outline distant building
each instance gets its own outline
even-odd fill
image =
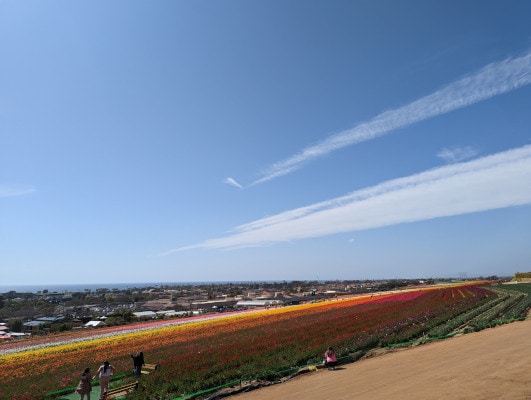
[[[513,280],[514,281],[522,283],[531,283],[531,272],[517,272],[514,277]]]
[[[27,329],[31,330],[38,329],[43,325],[47,324],[51,325],[53,324],[57,324],[63,321],[64,320],[64,316],[60,315],[59,316],[45,317],[41,317],[34,320],[23,323],[23,326]]]
[[[165,318],[180,317],[185,317],[189,315],[189,312],[185,311],[166,310],[164,311],[160,311],[156,312],[157,316],[161,316]]]
[[[0,339],[11,339],[11,337],[9,335],[9,328],[4,324],[5,325],[0,325]]]
[[[153,319],[157,318],[157,313],[153,311],[144,311],[142,312],[134,312],[133,315],[138,318],[143,319],[147,319],[151,318]]]
[[[94,320],[92,321],[87,322],[84,326],[88,328],[95,328],[107,326],[106,325],[104,321],[96,321]]]
[[[238,301],[235,306],[237,308],[243,308],[264,307],[279,306],[283,304],[283,300],[266,299],[260,300],[256,299],[258,300],[246,300]]]
[[[33,320],[35,321],[30,321],[23,323],[23,326],[27,329],[29,330],[38,329],[40,326],[45,324],[45,322],[41,321]]]
[[[49,323],[51,324],[61,322],[64,320],[64,316],[60,315],[56,315],[58,316],[46,317],[41,317],[36,319],[36,321],[39,321],[45,323]]]

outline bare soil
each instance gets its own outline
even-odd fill
[[[341,365],[335,370],[320,369],[301,375],[286,382],[231,396],[235,400],[268,400],[272,399],[291,400],[358,399],[379,400],[432,399],[473,400],[531,400],[531,318],[521,322],[516,322],[477,332],[416,346],[375,353],[352,364]]]

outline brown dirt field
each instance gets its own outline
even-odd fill
[[[235,400],[268,400],[272,399],[289,400],[357,399],[380,400],[429,399],[531,400],[531,318],[521,322],[517,322],[488,329],[478,332],[393,351],[373,357],[363,359],[351,364],[341,365],[334,371],[322,369],[304,374],[282,383],[231,396]]]

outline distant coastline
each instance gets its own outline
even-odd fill
[[[251,281],[231,282],[213,282],[150,282],[128,283],[110,283],[68,284],[55,284],[21,285],[0,285],[0,294],[12,291],[19,293],[37,293],[47,289],[50,292],[64,293],[67,292],[83,292],[87,289],[91,291],[95,291],[98,289],[104,289],[113,290],[111,289],[124,290],[138,288],[172,286],[179,286],[200,285],[211,284],[244,283],[248,283]],[[276,281],[266,281],[269,283],[278,282]]]
[[[159,286],[169,284],[177,285],[174,283],[149,283],[110,283],[88,284],[55,284],[11,285],[0,285],[0,293],[6,293],[10,291],[14,291],[22,293],[34,293],[41,292],[46,289],[50,292],[56,292],[60,293],[67,292],[84,292],[86,288],[92,291],[99,289],[113,289],[124,290],[132,288],[142,288],[150,286]]]

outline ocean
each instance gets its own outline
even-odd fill
[[[64,293],[71,292],[76,292],[95,291],[98,289],[113,289],[124,290],[136,288],[158,287],[167,286],[178,286],[215,284],[227,284],[228,282],[146,282],[142,282],[138,283],[119,283],[65,284],[50,284],[28,285],[4,285],[0,284],[0,294],[12,291],[19,293],[37,293],[47,289],[50,292]],[[229,282],[235,284],[242,283],[249,283],[249,281],[244,282]],[[275,281],[267,281],[271,283]]]
[[[50,292],[64,293],[67,292],[83,292],[86,290],[94,291],[97,289],[113,289],[124,290],[132,288],[159,287],[167,283],[145,283],[121,283],[77,284],[50,284],[28,285],[0,285],[0,293],[6,293],[10,291],[15,291],[19,293],[37,293],[47,289]],[[179,285],[174,283],[168,283],[166,284]]]

